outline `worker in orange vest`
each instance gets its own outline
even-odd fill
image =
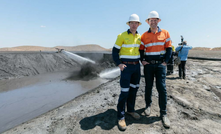
[[[158,27],[158,23],[162,20],[159,18],[159,14],[155,11],[151,11],[148,16],[148,20],[147,18],[146,21],[149,25],[150,26],[149,30],[142,34],[141,39],[140,51],[141,59],[144,68],[145,84],[146,82],[145,89],[145,97],[146,107],[144,113],[148,117],[151,113],[151,105],[152,101],[151,97],[152,95],[152,91],[154,80],[154,76],[156,79],[156,87],[159,94],[159,98],[160,116],[162,120],[164,127],[170,128],[170,121],[167,116],[167,112],[166,107],[167,103],[167,99],[166,82],[165,84],[166,78],[166,67],[169,60],[171,56],[172,50],[172,48],[170,36],[169,32],[165,30]]]

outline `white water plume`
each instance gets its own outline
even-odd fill
[[[81,65],[82,65],[88,62],[95,64],[95,61],[85,58],[73,53],[63,50],[60,52],[66,55],[74,60]]]
[[[100,77],[103,78],[114,78],[120,75],[120,68],[116,67],[117,68],[106,69],[99,74]]]

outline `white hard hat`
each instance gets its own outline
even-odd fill
[[[149,18],[145,20],[148,21],[148,19],[152,18],[159,18],[159,16],[158,12],[154,11],[151,11],[148,15],[148,17]]]
[[[139,26],[140,25],[142,24],[139,19],[139,16],[137,14],[133,14],[129,17],[129,21],[126,23],[128,26],[130,21],[135,21],[139,22]]]

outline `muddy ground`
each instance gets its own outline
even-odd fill
[[[80,96],[65,104],[39,117],[22,124],[8,131],[4,132],[4,134],[89,134],[101,134],[105,133],[110,134],[126,133],[132,134],[136,133],[141,134],[154,133],[152,134],[171,133],[182,133],[187,134],[191,133],[198,134],[217,134],[221,133],[221,67],[221,61],[216,61],[188,59],[187,64],[187,79],[185,80],[178,79],[177,68],[175,66],[175,73],[167,77],[166,84],[167,82],[168,102],[167,108],[168,112],[168,116],[171,121],[171,128],[169,129],[164,128],[159,117],[158,96],[157,90],[154,85],[152,100],[153,98],[152,112],[149,117],[144,116],[143,112],[145,107],[144,98],[144,92],[145,84],[143,76],[140,82],[140,87],[138,91],[135,108],[138,113],[142,115],[141,120],[135,120],[127,114],[126,116],[126,122],[128,126],[126,131],[119,131],[117,124],[117,117],[116,106],[120,91],[119,77],[109,81],[108,83],[103,84],[89,92]]]

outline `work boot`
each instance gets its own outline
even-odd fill
[[[165,115],[164,115],[160,118],[162,118],[162,122],[164,127],[169,128],[170,128],[170,122],[169,118]]]
[[[144,113],[147,117],[148,116],[151,114],[151,110],[150,105],[149,107],[145,109]]]
[[[134,112],[128,112],[129,116],[130,114],[134,119],[139,120],[140,119],[140,115],[138,113]]]
[[[173,72],[174,69],[173,68],[175,67],[171,66],[171,74],[173,74],[174,70]]]
[[[126,124],[125,119],[120,119],[122,120],[118,120],[118,125],[119,129],[123,131],[126,130]]]

